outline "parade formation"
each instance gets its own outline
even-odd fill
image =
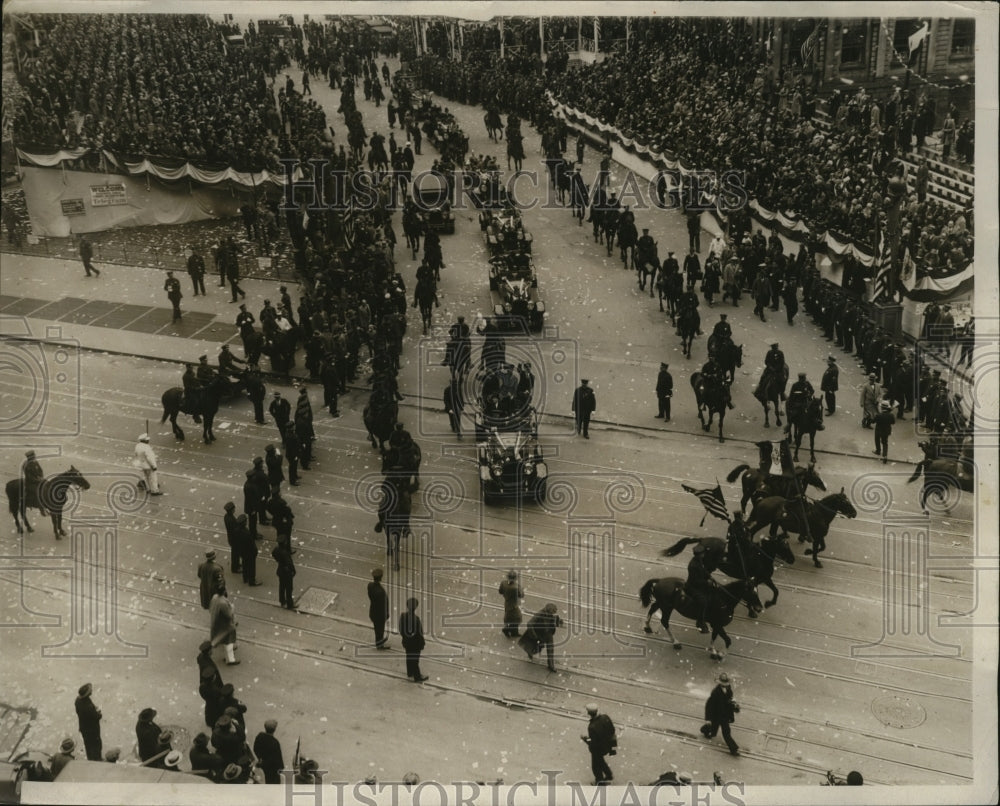
[[[10,113],[17,162],[4,186],[4,351],[0,382],[22,425],[3,432],[10,520],[3,538],[4,609],[0,746],[26,803],[39,786],[94,782],[351,786],[358,793],[427,783],[551,787],[670,787],[676,795],[753,802],[753,787],[840,785],[911,787],[981,785],[981,759],[972,724],[985,661],[983,569],[981,429],[992,391],[979,382],[997,338],[974,330],[971,127],[952,156],[965,97],[915,73],[905,93],[874,84],[847,101],[820,80],[815,40],[785,66],[774,20],[595,18],[587,48],[578,17],[474,23],[441,17],[115,15],[113,38],[88,15],[26,14],[7,43],[21,95]],[[142,184],[177,223],[150,225],[176,263],[113,262],[103,237],[142,221],[109,218],[97,180],[133,198]],[[58,221],[41,186],[61,171],[90,195]],[[807,203],[794,183],[808,161],[831,185],[829,209]],[[246,104],[197,128],[229,84],[246,94]],[[30,226],[32,245],[72,238],[73,258],[43,256],[21,239]],[[905,138],[899,129],[916,105],[926,130]],[[643,120],[666,109],[665,135]],[[159,71],[143,61],[177,46]],[[42,367],[30,384],[9,367]],[[967,180],[968,199],[942,195]],[[709,125],[697,138],[673,128]],[[817,41],[828,21],[808,21]],[[198,70],[169,70],[182,57]]]

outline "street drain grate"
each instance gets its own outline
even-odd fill
[[[916,727],[922,724],[926,718],[926,711],[921,705],[909,699],[893,695],[885,695],[875,699],[872,703],[871,708],[874,715],[886,726],[903,729]]]

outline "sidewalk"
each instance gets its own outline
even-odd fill
[[[94,263],[101,272],[99,277],[86,277],[80,261],[7,254],[3,259],[3,272],[0,284],[0,336],[24,337],[48,343],[74,343],[85,349],[171,361],[196,363],[199,355],[206,354],[213,365],[223,343],[241,345],[235,323],[238,305],[231,303],[229,287],[220,288],[215,274],[205,276],[206,296],[195,297],[187,273],[174,272],[182,284],[181,319],[175,323],[163,286],[166,270]],[[265,299],[279,300],[281,281],[248,279],[240,281],[245,292],[248,311],[257,312]],[[300,367],[292,370],[293,376],[305,376],[306,371]],[[297,284],[291,290],[293,297],[297,295]]]

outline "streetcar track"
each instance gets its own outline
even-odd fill
[[[241,643],[325,662],[396,679],[400,674],[351,659],[349,655],[332,654],[305,648],[290,647],[255,635],[249,638],[243,633],[239,639]],[[486,693],[450,684],[432,683],[434,687],[490,700],[506,707],[513,705],[558,715],[579,718],[576,710],[528,698],[521,700],[494,697]],[[582,668],[563,666],[568,674],[660,693],[663,687],[657,682],[622,677],[603,670],[599,673]],[[689,711],[676,710],[621,697],[605,698],[619,706],[636,709],[641,713],[652,709],[669,718],[700,724],[704,721],[690,715]],[[367,646],[370,642],[361,642],[343,632],[333,632],[301,625],[281,624],[301,634],[358,647]],[[704,742],[689,732],[632,723],[630,729],[677,738],[690,746],[704,748]],[[511,682],[528,684],[562,693],[566,687],[492,668],[488,674]],[[893,744],[890,739],[848,727],[798,716],[797,722],[819,728],[832,727],[845,733],[855,734],[873,741]],[[132,605],[125,609],[130,615],[175,625],[179,624],[177,614],[145,609]],[[176,596],[170,596],[160,591],[125,588],[127,592],[185,608],[192,605]],[[442,661],[426,654],[421,660],[432,663],[443,663],[447,668],[481,674],[482,668],[460,661],[464,654]],[[891,758],[891,763],[925,771],[930,771],[967,781],[972,779],[945,768],[939,769]],[[971,761],[972,754],[911,742],[907,746],[939,755],[943,754]],[[782,763],[795,770],[822,774],[822,770],[799,763],[793,763],[765,754],[745,753],[749,757],[758,756],[770,762]],[[835,753],[840,750],[837,746],[797,735],[795,742]],[[336,624],[364,628],[363,622],[339,616],[318,616]],[[274,620],[241,612],[240,618],[272,627],[277,626]],[[477,650],[494,657],[508,657],[490,647],[478,646]],[[766,717],[773,714],[744,704],[744,710]],[[50,587],[26,586],[54,597],[55,593]],[[124,571],[140,581],[150,581],[149,575]],[[181,622],[183,627],[197,632],[203,629]],[[866,754],[869,759],[886,761],[884,756]],[[195,586],[182,582],[174,582],[183,586],[195,591]],[[911,692],[906,688],[898,688],[903,692]],[[65,596],[69,590],[60,590]]]

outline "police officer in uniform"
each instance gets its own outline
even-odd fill
[[[824,393],[826,406],[826,415],[830,416],[835,413],[836,405],[836,393],[839,388],[839,369],[834,356],[828,356],[827,363],[827,367],[821,379],[821,391]]]
[[[655,416],[669,422],[671,417],[671,400],[673,389],[673,380],[671,375],[668,371],[669,367],[667,363],[661,362],[656,385],[656,393],[658,404],[658,414]]]
[[[707,608],[709,592],[713,583],[706,561],[706,553],[703,545],[697,544],[694,548],[694,554],[687,567],[687,577],[684,588],[684,592],[692,601],[694,605],[694,611],[697,615],[696,624],[701,633],[708,633],[708,628],[705,622],[705,612]]]

